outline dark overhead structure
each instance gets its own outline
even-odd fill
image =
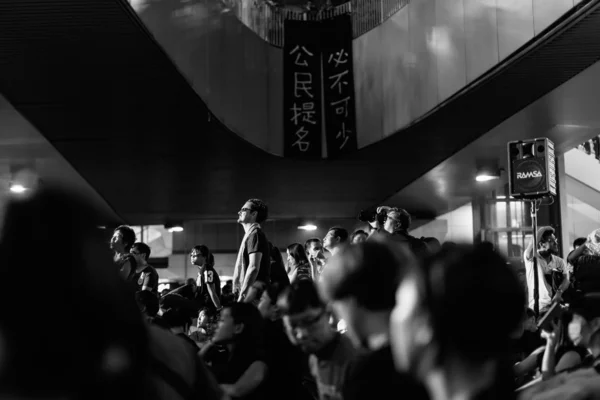
[[[583,2],[538,38],[415,124],[380,142],[334,161],[298,161],[276,157],[254,147],[230,132],[210,114],[208,109],[123,0],[15,0],[0,2],[0,92],[38,129],[117,211],[129,223],[162,223],[168,218],[230,218],[248,197],[261,197],[269,202],[272,217],[347,217],[392,195],[506,119],[590,66],[600,59],[600,9],[597,1]],[[424,202],[410,211],[425,216],[437,213]]]

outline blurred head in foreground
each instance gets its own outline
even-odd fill
[[[0,272],[4,282],[11,282],[0,291],[0,300],[5,306],[0,314],[0,398],[89,399],[113,399],[142,398],[143,392],[139,387],[146,355],[146,331],[133,294],[118,277],[100,230],[96,228],[100,222],[95,212],[76,196],[58,188],[42,188],[29,196],[10,200],[6,207],[0,237]],[[24,296],[22,288],[33,279],[38,282]],[[37,328],[32,330],[33,321]],[[31,257],[33,251],[38,257]]]
[[[331,258],[321,277],[319,288],[323,296],[332,306],[338,317],[346,322],[349,335],[356,347],[363,347],[372,348],[371,339],[383,336],[388,337],[390,315],[395,305],[395,294],[399,284],[408,271],[416,268],[417,262],[410,252],[402,246],[395,245],[390,241],[374,239],[370,241],[346,247],[338,255]]]
[[[416,268],[403,279],[396,292],[396,305],[391,318],[391,340],[396,365],[399,370],[411,372],[427,383],[434,376],[444,375],[450,380],[473,383],[471,388],[460,388],[465,391],[480,391],[496,387],[500,379],[503,383],[501,389],[509,391],[498,396],[511,396],[512,373],[502,369],[502,356],[508,353],[511,334],[519,324],[525,303],[525,298],[517,277],[504,258],[486,246],[470,246],[458,245],[452,248],[445,248],[425,260],[421,268]]]

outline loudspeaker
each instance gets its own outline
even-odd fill
[[[554,146],[553,142],[546,138],[538,138],[522,141],[513,141],[508,143],[509,191],[510,196],[519,199],[535,199],[556,195],[556,171]]]

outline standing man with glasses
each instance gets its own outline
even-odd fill
[[[238,213],[238,221],[244,229],[245,233],[238,254],[234,270],[233,281],[233,288],[237,301],[251,303],[257,305],[261,298],[262,294],[270,280],[270,247],[267,238],[262,229],[260,224],[266,220],[268,216],[268,207],[262,200],[256,199],[251,199],[246,202]]]

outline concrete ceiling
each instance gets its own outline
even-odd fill
[[[554,142],[557,155],[562,154],[589,139],[600,134],[600,114],[597,109],[598,97],[600,90],[600,63],[596,63],[578,75],[498,125],[481,137],[429,171],[424,175],[383,202],[422,212],[433,212],[437,215],[453,209],[470,201],[472,196],[503,187],[507,182],[507,172],[503,173],[500,181],[476,182],[474,178],[479,164],[495,165],[508,171],[506,147],[509,141],[540,137],[546,137]]]
[[[273,218],[345,218],[355,216],[360,209],[383,202],[393,193],[405,194],[389,201],[403,205],[419,217],[435,216],[458,204],[473,190],[471,178],[474,159],[488,155],[502,159],[506,139],[525,135],[551,136],[561,145],[571,139],[576,143],[595,133],[590,113],[594,102],[585,99],[568,114],[561,114],[579,95],[578,89],[556,96],[544,106],[522,111],[600,60],[600,1],[587,1],[581,10],[548,30],[547,34],[516,52],[501,65],[408,128],[342,159],[309,162],[275,157],[246,143],[215,120],[199,97],[144,28],[133,11],[123,0],[53,0],[50,9],[47,0],[14,0],[0,5],[0,24],[6,33],[0,42],[0,91],[112,206],[130,224],[161,224],[170,219],[230,219],[248,197],[262,197],[270,203]],[[492,130],[495,141],[484,139],[469,152],[465,148]],[[551,128],[571,124],[585,125],[579,129]],[[500,127],[523,112],[524,116],[499,131]],[[466,151],[463,159],[451,158]]]
[[[28,187],[31,181],[41,180],[42,184],[50,183],[67,187],[75,191],[85,198],[107,223],[113,223],[121,219],[102,197],[98,194],[48,141],[45,137],[38,132],[4,97],[0,95],[0,205],[12,196],[20,196],[9,191],[11,183],[23,184]]]

